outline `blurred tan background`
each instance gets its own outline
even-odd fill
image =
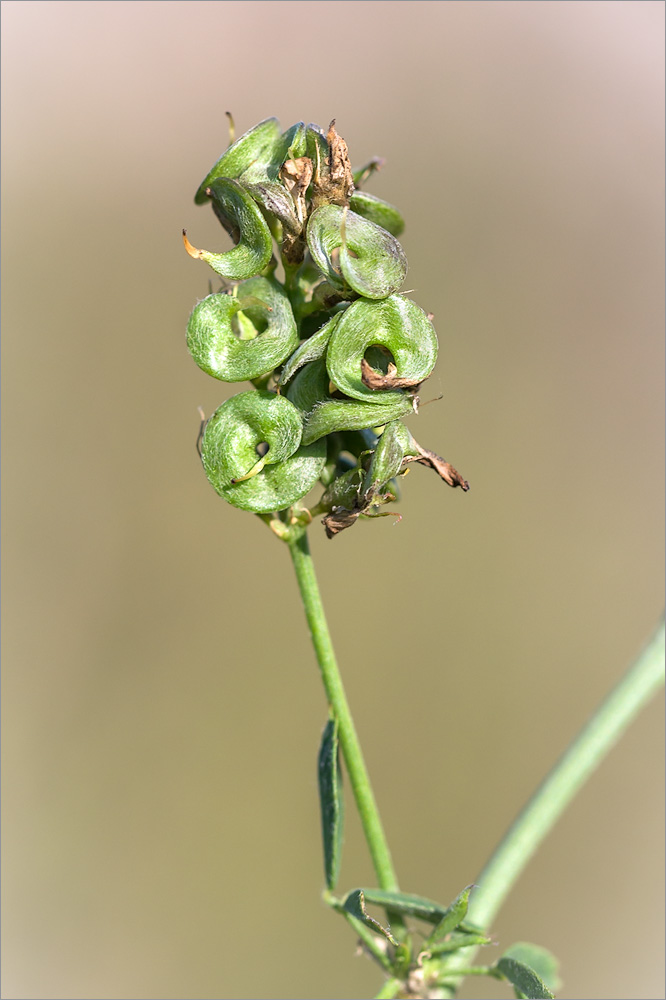
[[[447,901],[474,878],[516,811],[651,633],[662,610],[663,194],[663,4],[655,2],[10,2],[2,4],[4,279],[4,998],[350,998],[374,995],[381,977],[355,950],[350,930],[324,906],[315,759],[326,710],[286,551],[259,521],[224,504],[205,481],[194,449],[200,403],[208,413],[239,388],[216,383],[197,369],[184,348],[184,324],[213,273],[183,253],[181,227],[197,245],[227,247],[212,213],[192,204],[195,188],[227,143],[226,109],[242,132],[266,116],[337,124],[357,165],[378,153],[389,162],[368,189],[402,208],[413,298],[435,316],[442,353],[423,398],[445,394],[410,422],[419,440],[452,460],[472,483],[469,495],[451,491],[420,467],[405,480],[401,525],[386,517],[328,541],[317,525],[311,539],[336,644],[403,888]],[[501,947],[526,939],[547,945],[561,958],[565,998],[663,997],[662,706],[655,702],[627,733],[533,860],[492,929]],[[343,887],[374,881],[350,802]],[[500,984],[470,982],[464,997],[509,996]]]

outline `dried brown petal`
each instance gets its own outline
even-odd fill
[[[405,389],[414,388],[421,384],[424,379],[403,378],[396,375],[397,368],[393,362],[389,362],[388,366],[388,370],[386,374],[376,371],[364,357],[361,361],[361,375],[363,383],[371,389]]]
[[[348,510],[343,507],[334,507],[330,513],[323,518],[321,523],[325,526],[326,534],[329,539],[334,537],[341,531],[353,525],[358,518],[361,512],[360,510]]]
[[[321,169],[319,173],[315,170],[313,182],[312,210],[327,204],[335,204],[345,207],[349,206],[351,195],[354,190],[353,174],[345,140],[336,133],[334,119],[330,124],[327,136],[329,154],[325,164],[319,164]]]
[[[295,205],[298,218],[301,223],[305,221],[307,210],[305,197],[309,185],[312,179],[313,169],[312,161],[307,156],[285,161],[280,172],[281,179],[287,189],[291,194]]]
[[[440,477],[452,487],[461,487],[465,492],[469,490],[469,484],[453,466],[434,452],[423,448],[416,442],[412,441],[418,452],[418,456],[406,456],[404,462],[415,461],[428,466],[436,471]]]
[[[335,118],[330,124],[327,139],[329,146],[329,159],[330,181],[339,190],[333,202],[342,205],[349,205],[350,196],[354,189],[353,174],[349,158],[347,145],[344,139],[338,135],[335,129]]]

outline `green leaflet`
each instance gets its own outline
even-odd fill
[[[257,513],[262,513],[286,509],[308,492],[318,479],[325,462],[325,442],[301,448],[302,416],[296,407],[286,398],[264,390],[251,390],[234,396],[219,407],[207,423],[202,440],[201,455],[206,475],[216,491],[234,506]],[[263,457],[258,454],[257,447],[266,443],[269,449]]]
[[[381,227],[396,237],[400,236],[405,227],[404,219],[394,206],[364,191],[357,190],[351,195],[350,206],[354,212]]]
[[[517,996],[533,1000],[552,1000],[553,994],[533,969],[521,962],[511,957],[503,956],[497,963],[495,967],[514,987]]]
[[[380,157],[374,157],[361,167],[353,171],[353,182],[357,193],[360,188],[373,174],[384,166],[385,160]]]
[[[385,909],[400,913],[406,916],[412,916],[433,923],[438,923],[446,911],[446,908],[431,900],[417,895],[378,889],[366,889],[351,891],[345,899],[345,905],[355,895],[362,891],[365,904],[377,905]]]
[[[484,946],[492,943],[492,939],[482,934],[476,934],[464,932],[451,932],[445,937],[423,950],[430,956],[428,957],[433,957],[454,952],[463,948]]]
[[[511,958],[531,968],[539,977],[550,991],[556,993],[561,987],[561,982],[559,976],[559,963],[556,957],[547,949],[541,946],[525,942],[517,942],[504,952],[503,958]]]
[[[190,256],[205,260],[216,272],[224,277],[235,280],[247,279],[260,273],[269,264],[272,254],[272,240],[270,230],[258,206],[237,180],[221,177],[211,182],[209,189],[216,213],[231,233],[233,238],[238,237],[238,243],[230,250],[219,253],[197,249],[185,243]]]
[[[391,933],[390,929],[385,927],[378,921],[369,915],[366,908],[366,893],[362,890],[352,890],[345,898],[343,905],[344,909],[355,918],[373,930],[382,935],[393,945],[397,948],[398,942]],[[367,901],[372,902],[369,898]]]
[[[453,902],[447,908],[440,921],[424,943],[424,950],[430,951],[434,946],[458,927],[464,919],[467,912],[470,892],[474,885],[470,884],[462,890]]]
[[[311,255],[328,281],[337,288],[349,287],[358,294],[370,299],[382,299],[396,291],[402,284],[407,272],[407,261],[399,242],[383,228],[355,213],[344,209],[338,205],[323,205],[311,214],[307,227],[307,240]],[[334,254],[337,250],[339,259],[336,263]]]
[[[208,197],[206,189],[219,177],[236,178],[255,162],[269,162],[280,140],[280,126],[277,118],[271,117],[261,122],[240,136],[225,152],[211,169],[199,187],[194,199],[196,204],[204,204]]]
[[[342,774],[339,761],[337,722],[331,718],[324,729],[318,757],[318,776],[326,882],[329,890],[335,890],[339,874],[342,847],[344,812],[344,800],[342,790]]]
[[[204,371],[216,378],[229,382],[249,380],[271,371],[288,357],[298,344],[298,336],[290,302],[281,285],[275,282],[259,276],[238,284],[235,295],[219,293],[208,296],[197,304],[191,315],[187,330],[187,345],[197,365]],[[237,334],[242,331],[242,340]]]
[[[424,311],[407,298],[399,295],[392,295],[382,301],[357,300],[344,311],[332,334],[327,350],[326,361],[329,376],[334,385],[346,395],[359,400],[366,400],[385,405],[391,405],[397,396],[404,396],[403,389],[372,389],[363,382],[361,362],[370,346],[379,345],[391,351],[395,364],[397,377],[410,380],[416,385],[430,375],[437,359],[438,347],[435,331]]]

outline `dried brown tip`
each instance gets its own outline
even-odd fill
[[[336,204],[347,205],[354,189],[353,175],[346,142],[337,132],[335,128],[335,118],[330,124],[326,139],[329,147],[329,178],[328,183],[329,189],[328,194],[331,202]]]
[[[461,487],[466,493],[469,489],[469,484],[455,468],[434,452],[423,448],[415,442],[414,443],[420,455],[416,459],[419,463],[427,465],[436,471],[440,477],[452,487]]]
[[[182,231],[183,241],[185,248],[187,252],[192,258],[197,259],[202,259],[203,255],[205,251],[200,250],[193,246],[188,239],[186,234],[186,230],[184,228]]]
[[[360,510],[349,510],[340,506],[333,508],[331,512],[324,517],[321,522],[325,529],[326,535],[329,539],[334,537],[343,530],[352,526],[357,520],[360,514]]]

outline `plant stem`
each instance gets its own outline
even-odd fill
[[[538,847],[579,789],[613,746],[633,719],[664,681],[664,626],[663,621],[635,662],[600,706],[556,764],[511,826],[477,879],[479,887],[472,893],[467,920],[483,928],[488,928],[508,894]],[[470,949],[463,949],[447,962],[447,974],[469,963],[473,954]]]
[[[306,615],[328,702],[338,723],[339,741],[379,886],[386,890],[398,890],[398,884],[391,857],[354,724],[345,693],[326,620],[309,549],[307,535],[304,531],[288,543]]]
[[[393,978],[386,981],[381,989],[375,996],[375,1000],[392,1000],[397,997],[405,985],[401,980]]]

